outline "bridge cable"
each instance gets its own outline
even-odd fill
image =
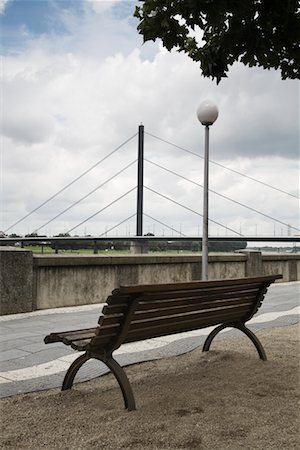
[[[270,219],[281,224],[294,229],[298,231],[300,231],[300,229],[279,220],[271,216],[246,205],[231,198],[215,191],[211,189],[209,189],[209,191],[236,204],[240,206],[242,206],[254,212]],[[203,185],[200,184],[167,168],[145,158],[145,161],[158,167],[164,170],[185,180],[199,187],[203,188]]]
[[[261,184],[267,187],[287,195],[297,199],[300,199],[300,197],[297,196],[281,189],[271,185],[267,183],[250,176],[217,162],[212,160],[209,160],[209,162],[225,169],[256,182]],[[184,148],[152,134],[145,131],[145,135],[146,134],[154,138],[170,145],[193,155],[199,158],[204,159],[204,157],[190,150]]]
[[[186,209],[198,215],[199,216],[203,217],[203,215],[192,209],[188,207],[183,205],[167,196],[156,191],[146,186],[144,186],[146,189],[178,205],[185,209]],[[221,226],[221,227],[231,231],[240,236],[244,236],[244,235],[222,224],[218,222],[213,220],[214,219],[209,218],[209,221],[218,225]]]
[[[45,201],[31,211],[20,219],[5,230],[4,231],[5,233],[12,228],[24,220],[43,206],[45,205],[60,194],[62,192],[72,185],[104,161],[120,149],[129,142],[135,137],[136,137],[138,133],[136,133],[121,144],[103,158],[94,164],[80,175],[59,190]]]
[[[137,159],[133,161],[121,170],[116,173],[91,191],[72,204],[56,215],[51,219],[42,225],[38,228],[37,228],[33,231],[35,232],[39,231],[42,228],[46,226],[53,221],[75,206],[79,203],[84,200],[99,189],[122,173],[123,172],[130,167],[135,163],[136,163]]]
[[[120,222],[116,225],[107,230],[98,236],[98,237],[102,237],[102,236],[116,228],[121,225],[135,216],[136,216],[136,213],[133,214]]]
[[[173,231],[174,231],[180,235],[186,237],[186,235],[172,227],[162,222],[157,219],[156,219],[145,213],[144,212],[144,216],[145,216],[164,226],[172,230]]]
[[[99,210],[95,213],[90,216],[75,226],[66,232],[67,233],[69,233],[80,226],[88,221],[111,206],[126,196],[133,191],[137,189],[137,187],[135,186],[124,194],[123,194],[104,207]]]

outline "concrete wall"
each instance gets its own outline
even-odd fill
[[[33,310],[33,257],[32,252],[12,247],[0,247],[0,315],[24,312],[28,312]]]
[[[112,290],[120,285],[156,283],[197,280],[201,278],[201,261],[199,255],[155,256],[150,255],[110,256],[88,255],[74,255],[69,256],[61,255],[34,255],[30,252],[21,250],[4,250],[0,248],[1,266],[1,314],[8,314],[33,310],[104,302]],[[283,274],[283,281],[291,281],[300,280],[300,255],[262,255],[258,252],[240,252],[242,253],[213,255],[209,256],[209,279],[228,278],[235,278],[279,273]]]
[[[300,280],[300,255],[294,254],[288,254],[284,255],[262,255],[262,260],[263,274],[268,275],[279,273],[283,275],[283,281],[295,281]]]
[[[201,278],[201,267],[199,256],[153,256],[149,255],[137,256],[118,256],[110,257],[94,255],[86,256],[61,256],[57,255],[49,257],[34,256],[34,276],[36,288],[36,308],[41,309],[53,307],[87,304],[103,302],[114,288],[121,285],[159,283],[196,280]],[[245,277],[244,264],[247,258],[243,255],[213,256],[210,260],[209,274],[210,278],[224,278]]]

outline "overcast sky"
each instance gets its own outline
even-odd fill
[[[203,159],[154,138],[151,134],[203,156],[204,130],[197,120],[196,110],[201,101],[209,98],[219,106],[219,118],[210,130],[210,158],[222,166],[210,163],[210,201],[210,235],[231,235],[233,230],[246,235],[300,234],[293,227],[299,228],[299,204],[295,196],[299,196],[299,81],[281,80],[279,72],[247,67],[237,63],[230,71],[228,78],[219,84],[202,77],[198,66],[185,55],[164,50],[159,43],[142,43],[133,14],[136,1],[50,0],[0,0],[3,70],[1,137],[2,166],[0,230],[23,235],[38,229],[40,234],[53,235],[71,230],[71,235],[99,235],[121,222],[126,221],[108,235],[135,235],[136,190],[136,171],[137,145],[137,136],[67,189],[16,225],[12,226],[81,174],[137,133],[139,124],[143,123],[145,130],[145,160],[144,233],[153,232],[157,235],[177,235],[168,226],[187,235],[201,235],[202,217],[162,197],[157,192],[201,214],[203,193],[200,187],[159,167],[155,163],[201,185],[203,181]],[[53,221],[52,219],[128,165],[126,170]],[[286,192],[275,190],[228,170],[223,165]],[[100,213],[96,213],[128,191],[126,196]],[[252,208],[248,209],[214,193],[214,191]]]

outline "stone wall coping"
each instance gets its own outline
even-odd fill
[[[39,255],[33,254],[33,264],[35,267],[58,266],[75,266],[120,265],[156,264],[181,263],[189,263],[201,262],[201,257],[198,255],[187,255],[183,254],[179,255],[121,255],[117,256],[95,255]],[[226,261],[231,262],[235,262],[246,261],[247,257],[246,255],[238,254],[221,254],[217,255],[209,255],[209,262],[222,262]]]
[[[31,252],[32,254],[32,251],[28,249],[20,248],[22,247],[6,246],[0,246],[0,252]]]
[[[296,260],[300,260],[300,256],[299,253],[290,254],[282,253],[280,254],[262,254],[262,259],[266,261],[279,261]]]

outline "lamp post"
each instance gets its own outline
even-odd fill
[[[198,119],[205,128],[205,138],[204,161],[204,179],[203,188],[204,186],[203,195],[203,221],[202,244],[202,280],[208,280],[208,195],[209,173],[209,128],[216,120],[218,116],[218,109],[216,105],[209,100],[204,100],[199,106],[197,110],[197,115]]]

